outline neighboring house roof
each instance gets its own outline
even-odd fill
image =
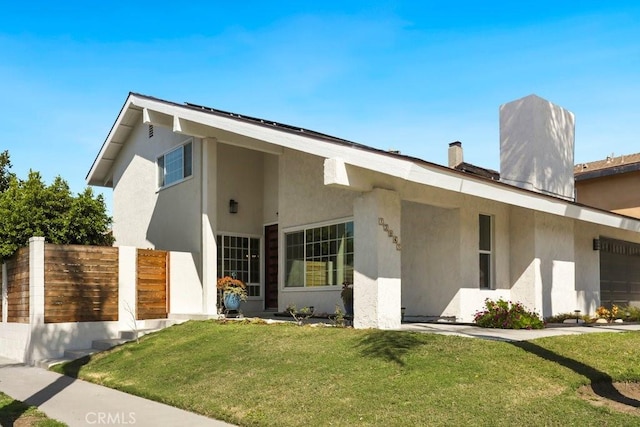
[[[616,157],[610,156],[605,159],[586,163],[579,164],[574,167],[574,172],[575,180],[579,181],[608,176],[637,171],[640,170],[640,153],[636,153],[637,154],[624,155]]]
[[[137,123],[155,124],[171,128],[176,132],[202,138],[215,138],[226,143],[240,145],[256,150],[274,154],[282,154],[285,148],[301,151],[330,160],[335,173],[330,177],[325,176],[325,184],[347,187],[360,191],[370,191],[376,183],[350,181],[346,170],[353,168],[377,172],[407,181],[526,208],[618,228],[640,231],[640,220],[629,217],[495,181],[498,172],[468,164],[463,170],[458,170],[399,153],[382,150],[310,130],[263,119],[246,116],[192,104],[180,104],[130,92],[87,176],[88,185],[113,186],[113,166],[120,151]]]
[[[478,176],[496,181],[500,181],[500,173],[494,170],[480,167],[466,162],[462,162],[454,167],[455,169],[460,171]]]

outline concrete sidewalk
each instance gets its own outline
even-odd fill
[[[104,425],[118,426],[122,425],[149,426],[180,426],[227,427],[232,425],[176,408],[105,387],[62,375],[39,368],[27,366],[5,358],[0,358],[0,390],[11,397],[37,407],[50,417],[65,423],[72,427],[81,426]]]

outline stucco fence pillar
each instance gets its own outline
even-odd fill
[[[398,329],[401,325],[401,217],[401,201],[397,192],[381,189],[376,189],[364,194],[354,201],[354,221],[356,241],[356,248],[354,280],[354,328]]]

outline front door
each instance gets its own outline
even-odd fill
[[[278,225],[275,224],[265,227],[265,275],[265,309],[278,309]]]

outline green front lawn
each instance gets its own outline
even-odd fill
[[[64,427],[67,425],[51,419],[50,419],[36,408],[25,404],[10,397],[5,394],[0,392],[0,426],[7,426],[34,427]]]
[[[201,321],[182,324],[96,356],[87,365],[72,364],[57,368],[81,378],[244,426],[359,425],[391,426],[438,425],[621,425],[640,424],[640,417],[594,406],[578,397],[576,389],[583,384],[603,383],[605,391],[611,381],[640,381],[640,333],[605,333],[549,338],[517,344],[449,336],[404,332],[253,324],[234,322]]]

